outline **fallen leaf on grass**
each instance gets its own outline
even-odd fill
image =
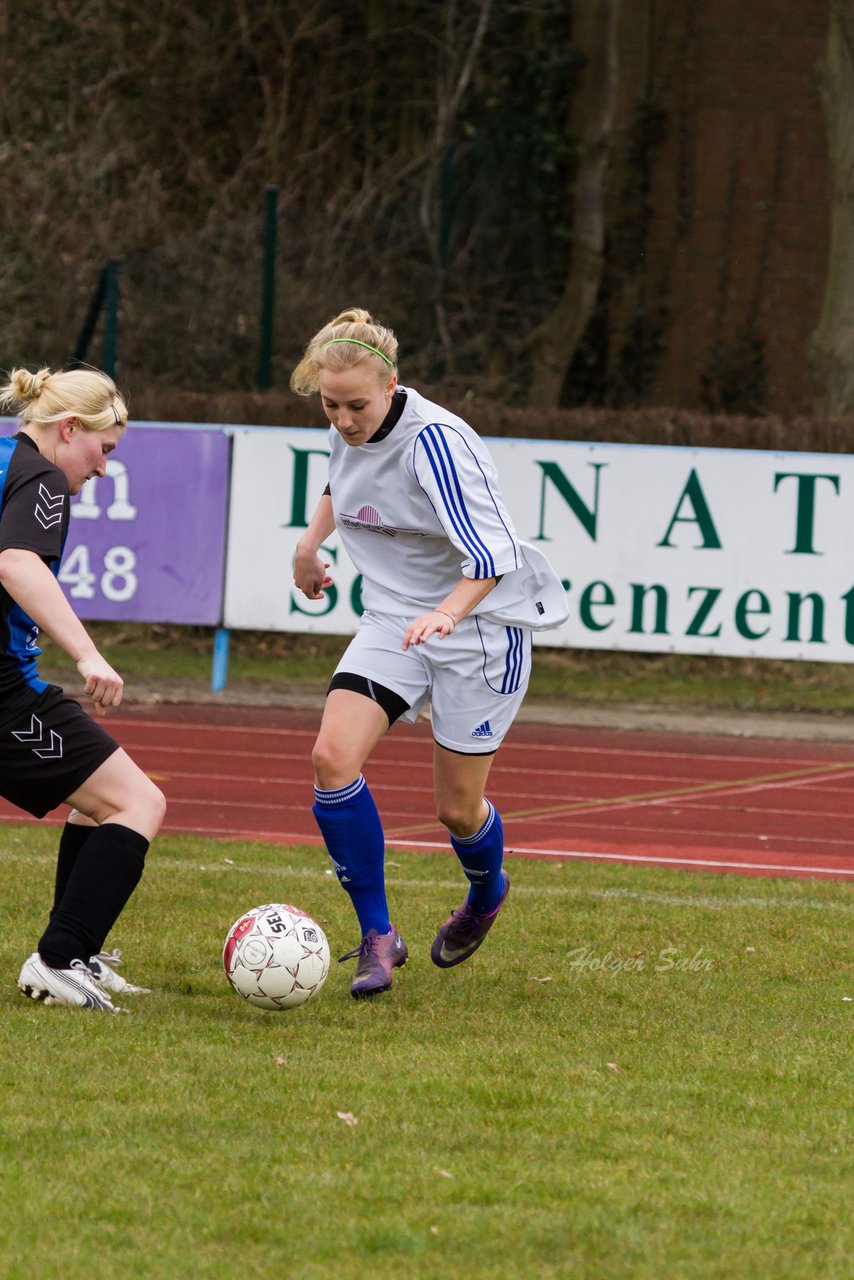
[[[433,1166],[433,1172],[440,1176],[445,1178],[452,1179],[454,1175],[449,1171],[439,1167]]]
[[[279,1056],[275,1056],[274,1061],[275,1065],[280,1066],[287,1065],[287,1059],[283,1057]]]
[[[616,1073],[619,1073],[620,1069],[617,1063],[613,1062],[608,1062],[606,1065],[608,1069]]]
[[[234,866],[236,865],[236,862],[232,859],[225,857],[223,860],[227,865]]]
[[[336,1112],[337,1117],[343,1121],[348,1125],[352,1127],[356,1126],[358,1122],[357,1118],[351,1113],[339,1112]]]
[[[553,978],[551,976],[543,977],[538,977],[529,975],[529,981],[540,983],[548,983],[553,981]]]
[[[431,1226],[429,1229],[431,1235],[438,1236],[440,1230],[435,1226]]]

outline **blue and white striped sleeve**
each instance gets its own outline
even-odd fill
[[[462,576],[474,579],[497,577],[522,565],[522,556],[515,530],[504,501],[494,464],[488,452],[475,435],[467,436],[454,425],[433,423],[426,426],[417,436],[413,450],[412,461],[415,479],[429,499],[449,539],[460,552]]]

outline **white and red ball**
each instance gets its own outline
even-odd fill
[[[330,948],[323,930],[316,921],[296,907],[288,904],[267,904],[253,909],[241,916],[228,931],[223,951],[223,963],[227,979],[238,995],[256,1007],[272,1010],[284,1010],[299,1006],[314,996],[326,980],[330,964]]]

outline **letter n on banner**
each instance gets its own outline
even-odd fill
[[[587,463],[594,471],[594,493],[592,506],[587,505],[558,464],[550,461],[546,462],[538,460],[537,465],[541,467],[542,475],[540,498],[540,509],[539,530],[532,541],[551,541],[545,531],[545,514],[547,483],[551,482],[570,508],[592,541],[596,542],[599,499],[599,473],[606,464],[602,463]]]

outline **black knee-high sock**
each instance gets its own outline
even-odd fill
[[[62,832],[59,845],[56,869],[53,906],[50,913],[52,918],[62,899],[79,853],[87,839],[97,828],[95,827],[67,822]]]
[[[68,968],[73,959],[88,961],[89,957],[100,952],[110,931],[140,880],[149,843],[142,835],[120,824],[108,823],[93,830],[79,852],[63,895],[38,945],[38,951],[45,963],[53,967]]]

